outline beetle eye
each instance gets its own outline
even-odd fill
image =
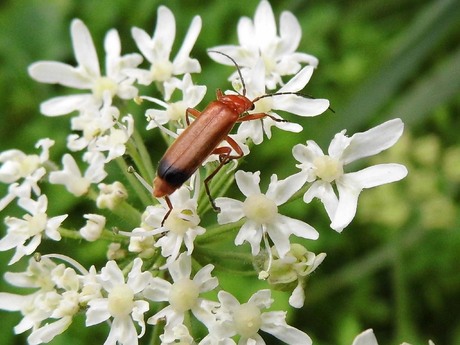
[[[250,110],[254,110],[255,109],[255,105],[253,102],[249,109]]]

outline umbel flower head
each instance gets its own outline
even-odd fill
[[[326,156],[312,140],[293,149],[300,171],[283,178],[274,172],[266,189],[260,187],[262,173],[237,170],[237,157],[249,155],[252,144],[262,144],[264,138],[271,139],[273,127],[296,133],[302,131],[302,124],[291,122],[292,114],[304,118],[318,116],[329,108],[328,99],[307,97],[303,92],[318,64],[317,58],[298,50],[302,31],[299,22],[291,12],[282,12],[278,24],[268,0],[261,0],[253,18],[242,17],[238,23],[238,45],[221,45],[208,50],[213,60],[227,64],[235,62],[237,71],[230,78],[235,90],[217,91],[218,99],[207,106],[201,104],[208,88],[194,83],[194,74],[201,71],[200,63],[191,52],[203,25],[200,16],[193,17],[184,38],[176,42],[176,18],[166,6],[158,6],[156,24],[152,34],[134,26],[130,31],[140,53],[122,55],[120,38],[116,29],[109,30],[104,39],[105,68],[102,72],[90,31],[80,19],[73,19],[70,30],[76,65],[53,61],[40,61],[29,66],[29,74],[37,81],[78,89],[77,93],[51,98],[41,104],[41,112],[49,118],[76,112],[70,119],[70,132],[67,136],[67,152],[49,152],[54,143],[52,139],[38,139],[39,154],[28,154],[16,149],[0,152],[0,182],[7,185],[8,192],[0,201],[0,211],[15,202],[23,216],[5,215],[6,234],[0,240],[0,251],[14,250],[10,265],[37,251],[54,253],[34,256],[25,272],[5,274],[5,281],[16,287],[33,289],[23,294],[0,292],[0,309],[22,312],[23,318],[14,329],[15,333],[31,332],[27,341],[33,345],[49,342],[70,327],[75,315],[81,314],[87,327],[99,325],[109,328],[104,345],[136,345],[140,343],[207,345],[265,345],[264,332],[289,345],[308,345],[313,342],[305,332],[287,324],[287,310],[269,310],[275,301],[269,288],[288,292],[290,306],[304,307],[306,282],[326,257],[325,253],[315,254],[304,247],[306,241],[318,239],[320,234],[313,226],[292,216],[292,209],[285,205],[306,190],[304,201],[317,197],[324,203],[333,228],[340,231],[354,219],[360,190],[399,180],[407,174],[406,168],[397,164],[381,164],[352,173],[345,171],[350,162],[379,153],[393,145],[402,134],[403,124],[399,119],[389,121],[368,131],[347,137],[344,131],[335,136]],[[151,184],[159,167],[152,163],[152,152],[164,149],[155,139],[146,146],[145,128],[163,136],[167,144],[187,131],[189,123],[202,129],[182,142],[196,174],[174,161],[164,163],[172,174],[186,172],[179,182],[164,179],[165,185],[175,186],[163,197],[153,198]],[[255,267],[248,279],[256,279],[257,272],[267,288],[261,290],[254,284],[236,284],[241,290],[226,290],[223,267],[230,270],[246,269],[252,258]],[[211,116],[218,107],[220,115],[234,115],[226,131]],[[230,199],[225,192],[234,180],[242,193],[242,199]],[[150,101],[158,107],[139,115],[141,100]],[[88,271],[72,256],[84,255],[84,261],[97,260]],[[356,344],[376,340],[368,330],[355,340]],[[66,246],[67,257],[61,253],[60,239],[77,242],[79,246]],[[226,240],[230,236],[238,246],[247,243],[238,256]],[[212,205],[222,209],[218,215],[206,213]],[[139,85],[144,85],[149,94],[138,96]],[[216,197],[215,204],[209,203],[205,192]],[[42,242],[53,240],[53,246],[42,247]],[[242,304],[236,296],[248,294]],[[224,165],[234,158],[234,164]]]

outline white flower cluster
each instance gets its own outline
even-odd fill
[[[347,137],[344,130],[334,137],[326,154],[311,140],[295,146],[293,152],[299,172],[282,179],[273,174],[266,192],[260,191],[260,172],[235,171],[234,178],[245,200],[220,197],[214,201],[221,211],[214,226],[201,226],[203,211],[200,205],[202,181],[198,172],[167,199],[155,200],[127,170],[128,166],[123,157],[127,155],[143,179],[151,180],[155,173],[146,148],[135,124],[140,123],[148,129],[158,128],[176,138],[186,125],[187,109],[196,107],[205,96],[206,86],[193,84],[191,73],[201,72],[200,62],[189,56],[203,25],[199,16],[194,17],[182,45],[175,56],[171,57],[176,28],[174,15],[166,6],[160,6],[153,37],[140,28],[132,28],[132,35],[140,53],[122,55],[120,38],[116,30],[110,30],[105,37],[105,73],[101,72],[95,47],[88,29],[81,20],[75,19],[71,25],[71,36],[77,66],[51,61],[36,62],[29,67],[29,75],[38,82],[58,84],[85,91],[81,93],[53,98],[41,104],[41,113],[50,117],[72,114],[70,122],[72,132],[67,139],[68,152],[62,156],[62,168],[50,158],[51,138],[37,141],[41,154],[27,154],[16,149],[0,153],[0,181],[8,185],[8,192],[0,201],[0,211],[15,201],[27,213],[21,218],[5,216],[7,233],[0,241],[0,251],[15,249],[10,265],[34,253],[45,238],[58,241],[62,238],[111,241],[107,253],[109,260],[99,271],[93,265],[88,271],[72,258],[58,254],[30,257],[28,269],[22,273],[6,273],[5,280],[15,286],[35,289],[28,295],[0,292],[0,309],[22,312],[23,319],[14,329],[15,333],[31,332],[28,338],[30,344],[47,343],[67,329],[76,313],[85,313],[87,327],[110,320],[111,328],[105,344],[135,345],[146,333],[146,323],[164,329],[158,334],[161,344],[217,344],[223,345],[266,344],[258,331],[269,333],[285,343],[295,345],[313,343],[308,334],[286,324],[286,311],[267,311],[274,302],[269,289],[255,291],[246,303],[240,303],[231,293],[220,289],[218,278],[211,276],[215,266],[196,252],[197,238],[219,239],[219,235],[231,228],[239,230],[234,240],[235,245],[249,243],[259,278],[266,279],[268,286],[292,292],[288,303],[297,308],[303,307],[305,280],[323,261],[326,254],[314,254],[301,245],[289,242],[291,235],[314,241],[320,236],[315,228],[304,222],[279,213],[279,207],[291,200],[298,191],[305,190],[303,200],[308,204],[315,197],[321,200],[331,221],[331,228],[340,232],[354,219],[360,192],[364,189],[400,180],[407,175],[406,167],[398,164],[380,164],[354,172],[345,171],[348,164],[361,158],[372,156],[394,145],[403,132],[403,123],[398,119],[388,121],[372,129]],[[270,139],[272,126],[291,132],[302,131],[301,125],[284,121],[277,110],[304,117],[318,116],[329,108],[329,100],[312,98],[301,94],[319,62],[314,56],[297,51],[301,36],[301,28],[295,16],[288,11],[281,14],[278,29],[269,1],[261,0],[253,19],[241,18],[238,24],[239,46],[227,45],[210,48],[209,57],[220,63],[231,64],[230,56],[238,64],[241,74],[235,72],[230,78],[236,89],[255,102],[255,109],[241,115],[268,114],[242,123],[231,137],[245,155],[249,154],[250,143],[261,144],[265,136]],[[95,211],[78,215],[86,223],[77,232],[64,227],[68,214],[49,216],[48,204],[59,204],[58,195],[42,193],[40,185],[47,182],[60,186],[76,197],[86,196],[94,201]],[[129,100],[148,101],[159,107],[146,110],[146,124],[129,114],[123,115],[123,103]],[[139,95],[138,85],[155,85],[161,97]],[[204,325],[207,333],[198,341],[190,326],[191,319]],[[118,166],[130,185],[124,185],[108,173]],[[220,158],[214,154],[204,163]],[[122,225],[116,224],[116,219],[123,219]]]

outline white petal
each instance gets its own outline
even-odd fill
[[[169,272],[172,278],[175,282],[181,279],[182,278],[189,278],[191,274],[191,257],[185,253],[182,253],[179,257],[174,263],[169,266]]]
[[[257,41],[254,39],[255,35],[255,29],[253,23],[251,19],[247,17],[241,17],[238,22],[237,29],[238,40],[241,46],[247,48],[256,47]],[[240,64],[242,63],[242,62],[238,60]]]
[[[285,225],[281,222],[277,222],[267,226],[267,231],[268,235],[272,241],[277,251],[280,258],[284,258],[285,255],[289,252],[290,248],[290,244],[289,237],[291,233],[290,229],[285,227]],[[278,217],[279,218],[283,217],[280,214]]]
[[[271,334],[282,341],[290,345],[311,345],[312,341],[310,337],[305,333],[293,327],[286,324],[285,320],[286,312],[274,311],[276,312],[267,312],[262,314],[262,318],[263,322],[261,329],[266,332]]]
[[[290,58],[300,63],[303,63],[308,64],[314,67],[317,67],[319,62],[319,60],[314,56],[313,55],[299,52],[295,52],[291,54],[290,53]]]
[[[330,183],[319,180],[314,182],[310,188],[307,191],[304,196],[303,202],[310,203],[314,197],[319,198],[323,204],[330,219],[332,220],[334,216],[337,209],[338,203],[338,199]]]
[[[260,309],[268,309],[274,301],[274,300],[271,296],[271,290],[267,289],[262,289],[264,290],[260,290],[255,293],[249,298],[248,303],[253,303]]]
[[[100,76],[100,70],[97,53],[91,36],[89,31],[85,24],[79,19],[74,19],[71,24],[71,32],[73,48],[76,59],[78,63],[79,67],[83,68],[88,75],[95,78]]]
[[[86,326],[91,326],[105,321],[111,316],[108,310],[108,299],[98,298],[100,299],[93,299],[88,302],[89,307],[86,312],[86,323],[85,321]]]
[[[310,66],[306,66],[300,71],[285,84],[278,92],[297,92],[303,89],[309,81],[310,80],[314,70],[314,68]]]
[[[241,201],[235,200],[228,198],[216,198],[216,206],[220,208],[221,211],[217,214],[217,220],[219,224],[226,224],[235,222],[239,220],[244,217],[243,207],[243,203]]]
[[[348,226],[353,219],[356,213],[358,198],[362,189],[355,181],[347,180],[342,178],[336,181],[337,187],[339,194],[339,200],[336,211],[332,219],[331,228],[337,231],[337,232],[341,232],[346,226]]]
[[[404,125],[400,118],[395,118],[397,119],[390,120],[365,132],[354,134],[351,138],[351,142],[344,152],[343,159],[345,164],[356,160],[360,158],[371,156],[379,153],[382,151],[387,149],[395,144],[403,133]]]
[[[378,345],[378,343],[372,329],[369,329],[359,334],[354,340],[352,344],[353,345]]]
[[[270,44],[272,40],[276,38],[276,24],[274,15],[270,3],[266,0],[261,1],[256,10],[254,18],[254,22],[255,32],[256,36],[253,38],[257,40],[259,46],[263,49]]]
[[[129,345],[138,345],[138,337],[137,332],[131,319],[129,315],[122,317],[116,317],[113,319],[108,337],[103,345],[114,345],[118,344]]]
[[[200,288],[200,292],[204,292],[213,290],[218,285],[218,281],[217,278],[211,276],[211,272],[214,268],[213,264],[208,264],[197,272],[194,277],[193,280]]]
[[[307,175],[302,172],[298,173],[290,176],[283,180],[277,181],[276,179],[276,175],[272,176],[270,184],[267,191],[266,196],[271,199],[275,202],[277,206],[281,205],[288,201],[297,191],[299,191],[306,182]]]
[[[235,179],[240,191],[246,196],[261,194],[259,185],[260,181],[260,171],[254,172],[247,172],[240,170],[235,173]]]
[[[188,30],[186,36],[182,45],[174,60],[174,62],[180,61],[184,60],[188,58],[201,30],[202,24],[201,18],[199,16],[195,16],[192,21]],[[198,72],[200,71],[195,71]]]
[[[84,109],[94,105],[100,105],[100,102],[96,101],[92,94],[79,94],[75,95],[71,95],[52,98],[40,104],[40,112],[45,115],[53,117],[68,114],[74,111]]]
[[[328,152],[329,156],[338,160],[341,161],[343,160],[343,156],[345,151],[350,144],[352,139],[345,135],[346,134],[346,130],[342,130],[342,131],[336,134],[335,135],[330,144],[328,148]]]
[[[303,129],[304,128],[300,125],[296,123],[290,122],[275,122],[275,126],[280,129],[286,131],[288,131],[294,133],[300,133]]]
[[[165,280],[157,277],[154,277],[151,281],[149,286],[143,291],[143,295],[147,298],[153,301],[168,301],[169,297],[169,293],[171,289],[172,284]]]
[[[119,57],[120,57],[121,53],[121,45],[120,38],[118,33],[116,29],[112,29],[106,34],[104,42],[104,47],[106,54],[112,58]]]
[[[240,305],[239,301],[231,294],[221,289],[218,293],[218,298],[222,306],[226,309],[232,310]]]
[[[116,29],[112,29],[106,34],[104,42],[104,46],[106,54],[106,75],[115,77],[120,67],[119,64],[120,60],[121,48],[121,44],[119,35]]]
[[[257,255],[260,250],[260,243],[262,239],[262,232],[259,225],[252,221],[247,221],[241,228],[238,233],[234,241],[235,245],[241,245],[246,241],[250,243],[251,247],[251,251],[252,255]]]
[[[62,333],[69,327],[72,322],[72,317],[68,316],[57,320],[51,323],[47,323],[43,326],[37,329],[31,333],[27,340],[29,344],[39,344],[46,343],[50,342],[53,338]]]
[[[280,20],[280,34],[282,45],[282,52],[292,52],[296,50],[299,44],[302,34],[301,27],[296,17],[290,12],[286,11],[281,13]]]
[[[296,287],[289,298],[289,304],[295,308],[300,308],[304,305],[305,297],[305,293],[303,285],[299,281],[298,285]]]
[[[381,164],[372,166],[353,173],[348,173],[342,176],[341,181],[342,184],[348,184],[346,185],[354,184],[361,189],[370,188],[381,185],[393,182],[398,181],[406,177],[408,172],[406,167],[403,165],[391,163],[387,164]]]
[[[2,292],[0,292],[0,309],[10,311],[19,311],[23,308],[27,306],[28,304],[32,303],[33,297],[33,295],[25,296],[8,293]]]
[[[175,18],[171,10],[165,6],[160,6],[157,11],[157,21],[155,31],[153,36],[153,40],[157,47],[156,51],[157,55],[156,58],[169,59],[173,43],[174,43],[176,30],[176,23]]]
[[[134,26],[131,30],[131,32],[132,36],[138,48],[142,54],[149,62],[154,63],[153,46],[152,40],[150,36],[143,30],[139,28],[135,27]],[[149,72],[142,70],[134,69],[134,71],[142,71],[150,74]],[[131,72],[130,75],[132,75]]]
[[[141,258],[135,258],[133,267],[128,275],[128,284],[131,289],[136,293],[143,291],[152,278],[150,271],[142,272],[141,269],[143,264]]]
[[[275,97],[273,104],[273,109],[281,110],[301,116],[305,117],[309,117],[316,116],[322,113],[328,109],[329,105],[329,100],[325,99],[316,99],[290,94],[292,95],[284,95]]]
[[[93,82],[91,79],[84,75],[76,68],[64,63],[51,61],[41,61],[31,64],[28,68],[28,72],[31,77],[36,80],[43,83],[57,84],[78,89],[91,89]]]
[[[118,285],[123,284],[125,283],[125,279],[123,273],[120,269],[115,261],[112,260],[107,262],[106,266],[101,269],[101,273],[100,276],[101,278],[104,282],[104,287],[108,290],[110,291],[112,287]]]
[[[313,227],[306,223],[297,219],[291,218],[283,215],[279,215],[278,221],[277,225],[279,229],[279,232],[283,232],[285,233],[288,231],[296,236],[308,239],[316,240],[319,236],[318,232]]]
[[[308,165],[313,165],[314,160],[316,157],[325,156],[322,150],[316,142],[309,140],[306,145],[300,144],[295,145],[292,150],[293,155],[295,159],[301,163],[308,163]]]

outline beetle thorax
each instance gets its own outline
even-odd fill
[[[246,97],[242,95],[224,95],[223,97],[219,98],[219,101],[223,103],[234,111],[238,114],[242,114],[254,108],[254,106],[253,102]]]

